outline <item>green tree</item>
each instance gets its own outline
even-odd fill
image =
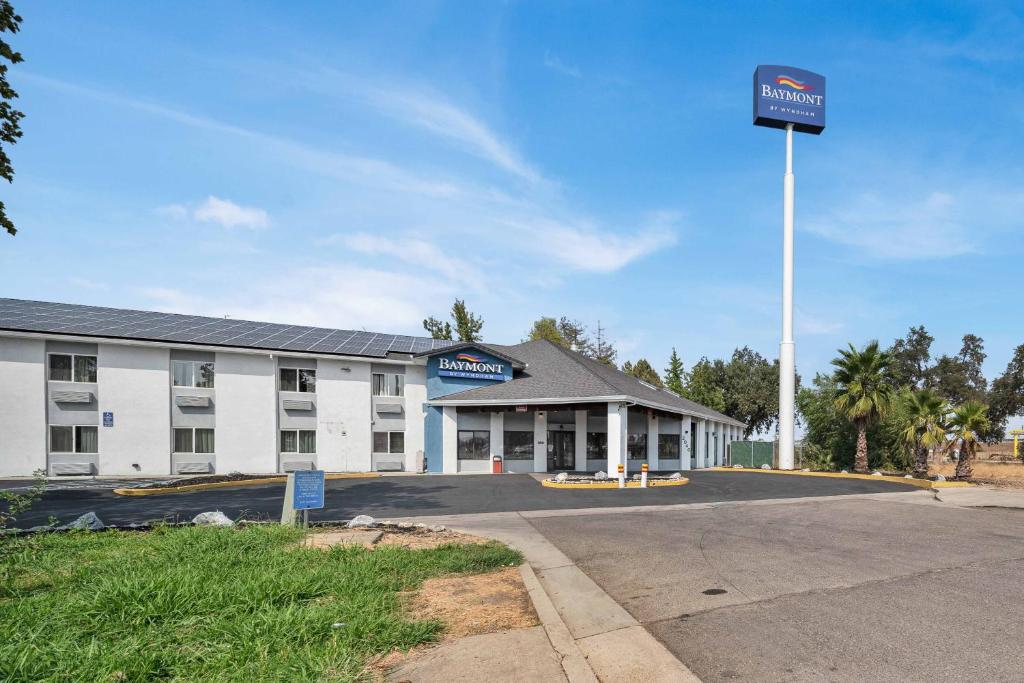
[[[934,339],[923,326],[911,327],[904,339],[896,339],[888,351],[891,358],[890,373],[895,386],[901,388],[919,389],[928,386],[930,371],[930,349]]]
[[[429,333],[433,339],[446,340],[452,340],[452,328],[449,322],[442,321],[432,316],[423,321],[423,327]]]
[[[592,344],[590,357],[600,362],[615,368],[616,364],[617,351],[604,334],[604,329],[598,321],[594,339]]]
[[[682,360],[673,346],[668,366],[664,371],[665,375],[665,386],[674,393],[681,396],[684,391],[685,369]]]
[[[967,401],[954,408],[949,420],[949,431],[951,438],[949,449],[958,449],[959,453],[954,477],[959,480],[969,479],[973,474],[973,462],[980,437],[990,426],[987,414],[987,406],[977,401]]]
[[[720,383],[725,403],[724,413],[747,424],[746,437],[755,431],[767,431],[778,418],[779,369],[777,360],[770,362],[758,353],[747,347],[735,350],[727,364],[716,360],[714,364],[715,375]]]
[[[693,367],[687,378],[683,393],[684,397],[714,410],[721,412],[725,411],[725,400],[724,391],[720,382],[716,379],[715,374],[714,364],[703,356]]]
[[[987,381],[982,372],[982,365],[986,357],[983,347],[983,340],[976,335],[967,334],[963,337],[961,350],[954,356],[944,355],[939,358],[930,372],[930,386],[951,403],[955,405],[968,401],[972,401],[984,403],[987,398]]]
[[[1013,357],[1002,374],[993,381],[989,393],[989,411],[988,415],[990,421],[989,440],[1001,440],[1005,434],[1006,423],[1009,417],[1019,414],[1024,411],[1024,343],[1015,349]]]
[[[622,368],[624,372],[652,385],[659,387],[664,386],[658,373],[648,361],[644,358],[640,358],[634,365],[627,361]]]
[[[570,344],[562,334],[559,328],[558,322],[552,317],[542,317],[534,322],[528,336],[528,341],[534,341],[543,339],[559,345],[566,348],[570,348]]]
[[[7,76],[9,65],[0,62],[0,143],[13,146],[22,135],[20,123],[25,114],[13,108],[12,101],[19,96],[9,83]],[[22,18],[16,12],[8,0],[1,0],[0,5],[0,33],[19,33]],[[0,144],[0,177],[13,183],[14,171],[12,163],[2,144]],[[24,61],[20,52],[15,52],[5,40],[0,39],[0,57],[13,65]],[[7,215],[4,203],[0,200],[0,227],[12,236],[17,232],[13,222]]]
[[[482,319],[468,310],[464,301],[460,299],[455,299],[450,314],[454,327],[448,322],[440,320],[432,316],[423,321],[423,327],[434,339],[453,340],[453,333],[457,335],[459,341],[466,342],[472,342],[481,341],[480,333],[484,323]]]
[[[483,319],[470,312],[466,306],[464,300],[456,299],[452,307],[452,316],[459,341],[466,342],[473,342],[480,341],[481,337],[480,333],[484,323]]]
[[[832,361],[837,389],[835,404],[853,423],[857,430],[857,441],[854,470],[862,473],[868,471],[868,451],[867,428],[886,413],[892,400],[893,392],[887,372],[890,361],[888,354],[880,350],[877,340],[872,340],[862,349],[858,350],[851,343],[848,349],[839,349],[840,356]]]
[[[946,438],[948,403],[933,390],[924,390],[905,392],[901,397],[905,420],[901,436],[903,441],[911,448],[914,455],[913,475],[920,478],[928,477],[928,454],[931,449],[944,446]]]

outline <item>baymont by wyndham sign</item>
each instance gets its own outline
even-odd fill
[[[458,353],[453,359],[441,357],[438,364],[438,376],[480,379],[504,380],[503,364],[485,361],[482,357],[467,353]]]
[[[759,65],[754,72],[754,125],[784,129],[791,122],[795,131],[816,134],[820,134],[825,127],[826,96],[825,77],[809,71],[792,67],[771,65]]]

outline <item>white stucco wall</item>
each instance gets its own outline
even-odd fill
[[[363,472],[372,470],[372,445],[371,364],[367,362],[321,360],[318,365],[317,389],[318,431],[318,466],[326,471],[349,472]],[[407,410],[416,407],[407,395],[405,405]],[[411,447],[407,433],[406,458]]]
[[[410,472],[416,472],[421,465],[424,448],[425,409],[423,403],[427,400],[426,383],[426,366],[406,366],[405,373],[405,408],[406,412],[405,421],[405,471]]]
[[[457,438],[458,423],[457,408],[452,406],[444,406],[442,413],[442,471],[446,473],[455,473],[459,471],[459,464],[457,450],[458,443]]]
[[[45,418],[46,390],[45,365],[45,343],[41,340],[8,338],[0,337],[0,435],[0,476],[29,476],[34,470],[46,468],[47,427]]]
[[[170,406],[169,349],[109,344],[99,344],[97,378],[102,390],[99,394],[99,414],[113,412],[113,427],[105,427],[100,421],[98,470],[101,475],[123,474],[158,475],[170,475]]]
[[[216,468],[219,473],[227,473],[235,471],[257,473],[276,472],[278,468],[277,457],[276,394],[275,361],[268,355],[257,355],[226,352],[217,352],[216,357],[216,378],[215,382],[216,402],[216,431],[215,442]]]

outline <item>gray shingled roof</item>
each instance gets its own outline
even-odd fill
[[[389,353],[413,354],[446,348],[457,342],[419,337],[210,317],[0,298],[0,330],[177,343],[382,358]]]
[[[741,422],[700,404],[681,397],[667,390],[654,388],[619,370],[545,340],[537,340],[510,346],[482,345],[523,361],[526,365],[525,370],[517,372],[512,380],[458,392],[436,399],[433,403],[457,402],[505,403],[512,404],[532,401],[557,400],[562,401],[578,399],[582,402],[600,397],[623,396],[638,403],[698,416],[740,426],[746,426]]]

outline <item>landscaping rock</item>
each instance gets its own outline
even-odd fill
[[[432,525],[428,527],[430,531],[435,532],[444,532],[447,528],[443,525]]]
[[[371,528],[376,527],[377,523],[373,517],[366,515],[358,515],[347,523],[347,528]]]
[[[399,522],[396,526],[400,529],[410,529],[414,528],[414,524],[409,522]]]
[[[595,479],[600,481],[602,480],[606,480],[608,477],[607,473],[603,471],[598,471],[594,476]]]
[[[936,481],[946,481],[946,479],[944,475],[938,474],[940,475],[936,475],[935,480]]]
[[[760,469],[765,470],[770,470],[771,468],[771,466],[767,464],[762,464],[760,467]]]
[[[200,513],[193,518],[192,522],[194,525],[203,526],[230,527],[235,523],[220,511],[217,511],[209,511]]]
[[[568,474],[565,472],[561,472],[554,477],[555,482],[564,482],[568,480]]]
[[[684,478],[683,477],[682,473],[678,472],[676,472],[669,476],[670,481],[671,480],[678,480],[682,478]]]
[[[96,531],[101,530],[106,527],[94,512],[89,512],[82,515],[75,520],[67,524],[57,527],[58,530],[83,530]]]
[[[881,472],[876,470],[877,471],[872,472],[872,476],[883,476]]]
[[[744,467],[743,465],[739,464],[734,464],[732,467],[735,469],[743,469]]]
[[[800,471],[805,472],[809,472],[811,471],[810,468],[804,468]]]
[[[848,470],[844,469],[842,471],[841,469],[841,474],[847,474],[849,473]]]
[[[910,479],[914,477],[910,474],[905,474],[903,478]]]

